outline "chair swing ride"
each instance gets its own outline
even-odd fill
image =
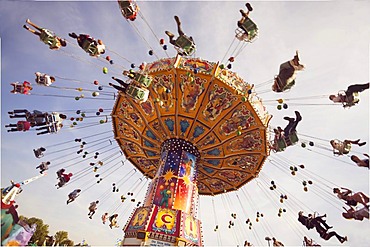
[[[104,117],[98,124],[112,123],[113,137],[122,155],[147,179],[151,179],[143,202],[136,205],[123,229],[124,237],[120,243],[124,246],[141,245],[153,245],[202,246],[204,242],[201,222],[198,218],[198,210],[199,196],[217,196],[239,191],[248,183],[259,177],[261,171],[272,152],[281,154],[289,147],[300,142],[298,130],[287,133],[280,131],[279,135],[272,133],[270,122],[272,116],[267,110],[254,85],[246,82],[236,73],[230,69],[235,57],[230,57],[228,65],[195,57],[197,48],[193,39],[181,34],[174,43],[177,56],[160,58],[151,62],[142,64],[138,69],[132,64],[126,81],[125,90],[115,92],[102,90],[99,84],[100,93],[93,89],[93,98],[100,95],[113,96],[114,103],[109,116],[100,116],[104,111],[101,107],[96,113],[96,117]],[[274,77],[272,91],[280,93],[290,90],[295,83],[296,72],[303,69],[297,51],[293,59],[281,64],[279,74]],[[241,11],[243,17],[237,24],[234,38],[240,42],[247,44],[254,42],[258,36],[258,26],[248,15],[253,9],[250,4],[246,4],[248,12]],[[143,17],[136,1],[117,1],[122,15],[130,24]],[[2,215],[12,206],[19,187],[12,183],[12,188],[2,190]],[[71,121],[71,130],[79,128],[89,111],[77,110],[77,116],[64,121]],[[102,54],[94,43],[85,41],[80,47],[98,60]],[[335,140],[334,143],[339,147],[336,154],[341,155],[348,154],[351,150],[351,144]],[[348,108],[358,104],[358,92],[343,101],[343,107]],[[28,84],[13,83],[14,93],[25,94],[34,94],[24,89]],[[64,120],[50,114],[45,117],[53,129]],[[81,139],[75,139],[79,144],[83,159],[89,155],[84,149],[88,142],[81,143]],[[106,161],[101,160],[90,164],[96,173]],[[36,158],[43,158],[44,154],[38,149],[34,149]],[[19,184],[25,185],[45,175],[43,174]],[[67,90],[85,90],[81,88],[58,87]],[[89,98],[82,94],[73,98],[77,100]],[[8,232],[16,222],[11,222],[4,231]],[[62,189],[68,185],[68,181],[57,187]],[[94,158],[98,159],[100,151],[96,151]],[[129,197],[121,195],[122,203]],[[60,128],[49,133],[63,132]],[[106,48],[113,56],[118,54]],[[271,180],[272,190],[277,187]],[[247,224],[251,230],[251,223],[248,218]],[[60,169],[57,176],[62,180]],[[326,240],[326,231],[321,237]],[[57,83],[49,86],[58,88]],[[105,66],[104,74],[109,73]],[[229,228],[235,225],[230,221]],[[292,174],[298,170],[293,167]],[[281,196],[280,201],[288,198]],[[279,218],[283,211],[280,207]],[[337,95],[346,95],[344,91]],[[75,178],[70,174],[71,182]],[[101,177],[97,183],[104,181]],[[236,214],[231,215],[236,220]]]

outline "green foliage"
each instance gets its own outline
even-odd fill
[[[36,224],[37,226],[36,230],[29,243],[30,244],[34,244],[38,246],[42,246],[45,241],[47,246],[51,246],[53,243],[53,239],[55,240],[55,244],[59,244],[61,246],[65,245],[69,246],[73,246],[74,245],[74,241],[70,240],[68,237],[68,232],[64,231],[60,231],[56,232],[54,236],[49,236],[49,226],[48,224],[44,224],[43,220],[38,218],[33,217],[31,218],[27,218],[23,216],[18,217],[29,225]]]
[[[63,245],[72,246],[74,246],[74,241],[68,239],[64,241],[63,240]]]
[[[68,239],[68,232],[64,231],[59,231],[57,232],[56,232],[54,236],[57,243],[60,243],[67,239]]]
[[[64,231],[58,231],[54,236],[56,243],[57,244],[62,245],[73,246],[74,242],[68,238],[68,232]]]
[[[37,226],[36,230],[31,239],[30,238],[30,243],[37,243],[38,245],[42,245],[46,238],[49,233],[49,226],[48,224],[44,224],[43,220],[38,218],[33,217],[29,218],[23,217],[25,216],[20,216],[20,220],[21,219],[24,221],[29,225],[36,224]]]

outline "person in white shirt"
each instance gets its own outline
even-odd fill
[[[55,77],[42,73],[38,72],[35,73],[36,77],[35,82],[39,85],[48,86],[53,85],[51,84],[55,82]]]

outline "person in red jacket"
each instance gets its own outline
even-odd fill
[[[69,182],[71,178],[74,175],[71,173],[67,174],[63,173],[65,172],[65,169],[59,169],[61,170],[57,171],[57,175],[59,180],[58,184],[55,186],[59,186],[57,187],[59,188],[63,186],[68,182]]]
[[[10,92],[14,94],[18,94],[17,93],[26,95],[30,94],[30,92],[33,88],[29,82],[28,81],[24,81],[21,85],[19,82],[14,82],[10,84],[13,86],[13,90],[11,91]]]
[[[5,125],[5,127],[15,127],[8,130],[6,131],[11,132],[22,131],[24,132],[29,130],[31,126],[31,123],[27,121],[18,121],[17,124],[13,124]]]

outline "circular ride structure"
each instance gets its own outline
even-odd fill
[[[144,102],[135,101],[124,93],[119,94],[112,113],[115,138],[128,159],[145,175],[153,179],[157,172],[165,141],[169,139],[177,139],[188,143],[198,151],[197,158],[197,181],[200,195],[214,195],[230,191],[236,190],[258,175],[266,158],[269,154],[267,129],[270,116],[255,93],[249,94],[244,92],[251,92],[251,86],[230,70],[222,69],[215,63],[199,59],[185,58],[179,56],[175,58],[164,59],[148,64],[144,73],[148,73],[153,79],[150,89],[150,98]],[[196,67],[197,73],[193,73]]]
[[[268,125],[271,118],[250,85],[232,71],[223,68],[216,63],[196,58],[178,57],[162,59],[146,65],[141,74],[145,74],[151,81],[149,99],[143,102],[135,99],[124,93],[120,93],[113,108],[112,115],[115,138],[128,160],[146,176],[152,179],[143,207],[136,209],[131,221],[126,225],[124,245],[138,244],[147,240],[145,236],[137,236],[138,232],[153,232],[148,237],[178,244],[183,241],[196,245],[202,245],[199,221],[194,218],[197,205],[198,195],[214,195],[236,190],[257,176],[269,154]],[[178,212],[191,220],[176,222],[158,218],[162,211],[175,219]],[[138,226],[137,216],[144,213],[150,216]],[[146,224],[154,217],[154,229]],[[185,234],[175,233],[180,229],[184,228]],[[185,225],[177,226],[181,222]],[[168,233],[172,238],[167,238]],[[192,228],[188,224],[194,224]]]
[[[71,239],[95,245],[111,245],[117,238],[117,245],[186,245],[190,246],[211,245],[269,245],[273,237],[287,245],[299,245],[305,237],[323,244],[336,244],[342,240],[309,230],[297,220],[297,213],[327,215],[328,224],[333,227],[328,233],[335,232],[348,238],[348,244],[361,246],[369,242],[367,221],[345,220],[341,214],[349,207],[333,192],[333,188],[345,187],[368,195],[368,175],[349,158],[353,153],[363,160],[367,145],[361,149],[354,144],[349,154],[334,156],[330,140],[369,140],[368,97],[364,97],[352,107],[329,101],[329,95],[345,89],[350,84],[364,82],[368,77],[366,68],[368,56],[362,51],[368,47],[365,29],[367,3],[345,3],[335,6],[330,3],[319,3],[309,2],[256,4],[255,11],[250,16],[256,24],[246,14],[244,3],[234,2],[140,2],[138,7],[132,0],[115,2],[68,2],[48,4],[7,2],[0,11],[5,28],[1,32],[3,49],[2,56],[5,61],[2,124],[13,124],[24,117],[13,117],[26,108],[30,112],[58,112],[68,116],[58,134],[42,134],[32,128],[25,133],[7,133],[8,127],[2,129],[3,146],[2,151],[2,181],[21,181],[47,169],[46,176],[29,186],[15,199],[21,215],[42,218],[50,227],[50,233],[63,228],[70,233]],[[295,49],[299,51],[306,68],[291,89],[277,93],[271,90],[275,78],[290,68]],[[43,27],[49,28],[68,42],[56,52],[20,26],[28,18]],[[193,36],[198,50],[188,57],[176,45],[187,45],[186,42],[168,42],[165,29],[175,31],[173,15],[180,16],[189,38]],[[90,34],[106,43],[106,52],[100,56],[76,43],[70,32]],[[276,139],[275,131],[289,123],[296,111],[303,118],[292,138]],[[33,86],[28,95],[10,94],[15,82],[19,87],[25,79]],[[57,191],[55,185],[58,181],[56,174],[62,169],[74,176]],[[54,76],[57,80],[51,85],[41,84],[34,75],[36,71]],[[129,78],[127,93],[117,91],[113,80]],[[38,13],[54,13],[55,8],[68,15],[67,19],[53,18]],[[99,201],[94,218],[87,216],[89,204]],[[143,75],[146,80],[142,88],[139,78],[124,74],[131,66],[133,75]],[[7,214],[5,231],[9,231],[16,221]],[[250,44],[244,33],[260,36],[255,43]],[[79,189],[80,193],[71,203],[69,195]],[[314,21],[302,13],[313,13]],[[348,35],[354,27],[358,31]]]

